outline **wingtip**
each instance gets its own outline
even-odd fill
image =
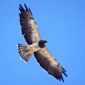
[[[62,72],[59,78],[58,79],[63,82],[64,82],[63,74],[67,77],[66,71],[62,66]]]
[[[61,79],[63,83],[64,81],[64,79],[61,74]]]
[[[62,73],[67,77],[66,71],[67,72],[62,66],[63,72]]]
[[[63,71],[63,74],[67,77],[68,77],[66,73]]]
[[[18,7],[21,12],[21,4],[19,4],[19,7]]]
[[[26,11],[28,11],[28,8],[25,3],[24,4]]]
[[[25,10],[21,4],[19,4],[19,9],[21,12],[25,11]]]
[[[29,13],[30,11],[31,15],[33,15],[30,8],[29,9]]]
[[[27,6],[24,2],[24,7],[20,4],[19,5],[19,10],[22,11],[26,11],[31,13],[32,15],[31,9],[30,11],[30,7],[29,10]],[[25,9],[23,8],[25,7]]]
[[[21,4],[19,2],[19,8]]]
[[[21,4],[19,4],[19,8],[23,8]]]
[[[62,68],[66,73],[66,71],[62,66]]]

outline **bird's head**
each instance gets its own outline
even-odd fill
[[[48,42],[45,40],[40,40],[38,44],[40,46],[38,47],[44,48]]]

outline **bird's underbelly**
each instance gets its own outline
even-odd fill
[[[30,53],[33,53],[39,50],[41,48],[37,45],[39,44],[33,44],[29,46],[27,51]]]

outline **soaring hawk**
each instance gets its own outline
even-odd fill
[[[27,43],[27,45],[22,44],[18,44],[18,52],[20,55],[21,59],[22,59],[27,62],[33,53],[35,57],[38,62],[42,68],[44,68],[46,71],[57,79],[61,81],[61,80],[64,81],[62,74],[65,74],[63,75],[67,76],[66,73],[66,71],[58,62],[50,53],[46,47],[47,40],[46,42],[46,40],[42,40],[38,31],[38,28],[35,21],[34,22],[34,18],[33,16],[30,7],[29,10],[25,4],[24,3],[25,8],[23,8],[20,4],[19,7],[20,12],[19,14],[20,18],[20,22],[22,34],[24,37]]]

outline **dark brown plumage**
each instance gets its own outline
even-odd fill
[[[38,48],[39,49],[35,51],[35,48],[37,45],[38,44],[34,45],[32,44],[37,43],[41,40],[40,34],[39,34],[37,26],[34,20],[34,17],[33,16],[30,8],[28,9],[26,5],[24,5],[25,7],[24,9],[20,4],[19,8],[20,12],[19,17],[20,15],[20,22],[22,34],[24,37],[28,45],[31,45],[36,46],[32,49],[34,49],[34,51],[31,52],[33,52],[36,59],[39,63],[41,67],[45,69],[48,73],[55,77],[56,79],[64,81],[63,77],[62,76],[63,73],[66,77],[67,75],[66,74],[66,70],[59,64],[57,60],[55,60],[55,59],[50,53],[45,46],[43,47],[38,46],[36,49]],[[24,52],[22,52],[24,47],[21,45],[23,48],[20,48],[20,46],[18,47],[19,49],[19,53],[22,54],[21,58],[25,60],[27,62],[29,57],[28,54],[23,57],[24,53],[28,52],[26,48]]]

